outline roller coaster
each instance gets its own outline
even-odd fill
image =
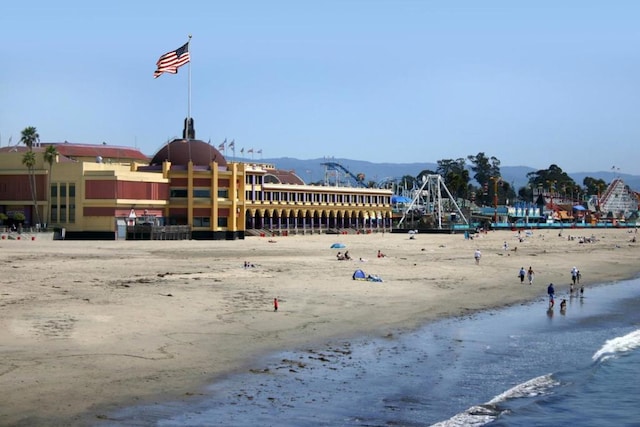
[[[324,176],[324,185],[343,186],[368,187],[369,185],[365,181],[365,175],[361,173],[357,174],[352,173],[350,170],[339,163],[335,162],[325,162],[320,164],[325,167]],[[398,178],[386,177],[374,183],[376,188],[380,188],[393,189],[398,182]]]
[[[325,162],[321,164],[325,167],[325,176],[324,181],[325,185],[342,186],[353,186],[366,188],[365,178],[364,174],[355,175],[345,167],[336,162]]]

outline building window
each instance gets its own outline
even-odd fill
[[[217,195],[218,193],[218,198],[220,198],[227,199],[229,195],[228,190],[229,189],[218,189]]]
[[[75,184],[70,183],[72,184],[68,184],[68,218],[67,222],[71,223],[75,223],[76,212],[75,195]]]
[[[218,217],[218,227],[227,227],[228,223],[228,218],[226,217]]]
[[[182,189],[172,188],[170,191],[170,197],[173,198],[186,198],[188,197],[188,193],[187,189]]]
[[[205,227],[210,228],[210,217],[194,217],[193,220],[193,226],[196,227]]]
[[[193,192],[193,197],[198,198],[210,198],[211,192],[210,194],[210,189],[194,189]]]
[[[71,183],[60,183],[50,185],[51,197],[50,196],[51,207],[51,223],[74,223],[76,218],[75,188],[75,184]]]
[[[51,199],[50,197],[51,206],[50,221],[53,223],[58,222],[58,184],[52,184],[50,189],[51,193]]]

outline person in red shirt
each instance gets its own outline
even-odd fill
[[[278,301],[277,297],[275,298],[274,299],[274,303],[273,301],[274,307],[274,311],[278,311]]]

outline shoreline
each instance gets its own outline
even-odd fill
[[[583,273],[583,283],[587,286],[638,277],[637,246],[630,243],[628,230],[599,230],[597,243],[581,244],[549,232],[537,232],[520,243],[513,231],[493,231],[469,241],[458,234],[420,234],[410,241],[407,235],[307,236],[278,238],[273,244],[259,237],[243,241],[123,242],[72,242],[56,243],[10,242],[1,244],[7,279],[2,295],[1,369],[0,384],[13,392],[2,397],[1,424],[45,425],[57,424],[86,425],[114,409],[162,399],[187,399],[215,380],[246,370],[257,359],[275,351],[297,349],[333,340],[347,340],[364,335],[382,337],[399,330],[410,330],[436,320],[535,300],[546,295],[546,285],[553,280],[558,296],[569,288],[569,271],[575,264]],[[533,285],[521,285],[516,275],[519,267],[532,264],[537,275]],[[350,276],[357,267],[383,278],[383,283],[353,281]],[[337,261],[331,243],[343,240],[355,261]],[[477,246],[483,253],[480,265],[475,265],[472,254]],[[271,302],[278,295],[280,310],[274,314]],[[503,240],[518,251],[503,250]],[[255,267],[243,268],[243,261],[250,261]],[[388,256],[376,258],[378,248]]]

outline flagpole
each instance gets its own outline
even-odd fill
[[[190,125],[191,113],[191,58],[189,61],[188,83],[188,126]],[[190,43],[192,36],[193,35],[189,34],[188,37],[189,38],[187,50],[189,51],[189,55],[191,55],[190,50]],[[189,138],[189,132],[187,132],[187,138]]]
[[[193,161],[192,160],[191,151],[190,133],[191,127],[191,60],[189,56],[188,80],[188,108],[186,130],[186,137],[188,146],[189,156],[189,162]],[[187,50],[191,56],[190,49],[190,43],[192,36],[191,34],[188,35]]]

